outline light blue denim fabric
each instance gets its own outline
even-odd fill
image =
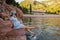
[[[22,28],[24,25],[20,23],[20,22],[17,18],[12,16],[11,18],[10,16],[10,19],[12,22],[14,26],[13,28],[16,29]]]

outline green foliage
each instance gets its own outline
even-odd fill
[[[28,9],[29,11],[30,7],[30,3],[32,6],[32,10],[41,10],[42,9],[44,11],[48,12],[48,14],[60,14],[60,0],[50,0],[41,2],[35,1],[30,0],[33,2],[31,2],[28,0],[24,0],[23,2],[19,3],[20,5]]]
[[[24,7],[22,7],[22,9],[20,10],[22,10],[24,14],[28,14],[28,9]]]
[[[7,5],[8,4],[11,4],[16,5],[16,4],[15,0],[6,0]]]
[[[14,1],[16,0],[6,0],[7,5],[8,4],[11,4],[18,7],[19,8],[24,12],[22,13],[26,13],[24,14],[28,13],[28,9],[19,5],[19,4]]]

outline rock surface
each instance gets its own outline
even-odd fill
[[[22,29],[16,30],[13,29],[12,26],[13,28],[12,22],[8,19],[10,16],[9,11],[10,13],[10,8],[15,10],[17,14],[16,15],[19,20],[23,15],[22,11],[18,8],[7,4],[3,4],[2,7],[2,8],[4,11],[0,12],[0,40],[26,40],[26,37],[23,30]],[[1,5],[0,7],[1,8]],[[6,18],[7,18],[7,19],[6,20]],[[0,9],[0,10],[1,10],[1,9]]]

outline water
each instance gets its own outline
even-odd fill
[[[55,31],[59,29],[57,28],[54,26],[55,27],[51,26],[47,29],[39,29],[41,30],[36,29],[34,30],[36,33],[35,37],[37,37],[33,40],[60,40],[60,36],[53,35],[55,34],[53,33],[57,32]],[[48,31],[48,29],[49,29],[49,30]]]
[[[39,32],[41,34],[37,34],[32,38],[30,39],[33,40],[60,40],[60,37],[54,35],[44,30],[43,29],[41,33]]]
[[[60,36],[56,36],[55,33],[60,34],[60,32],[55,31],[58,30],[60,30],[60,28],[57,28],[59,27],[52,25],[54,26],[50,26],[44,25],[43,26],[39,24],[34,25],[40,28],[39,29],[35,29],[31,30],[35,33],[35,36],[34,34],[32,38],[30,35],[30,40],[60,40]]]

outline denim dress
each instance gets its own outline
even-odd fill
[[[14,26],[13,28],[16,29],[22,28],[24,25],[20,23],[20,22],[16,17],[12,16],[11,18],[10,16],[10,19],[12,22]]]

